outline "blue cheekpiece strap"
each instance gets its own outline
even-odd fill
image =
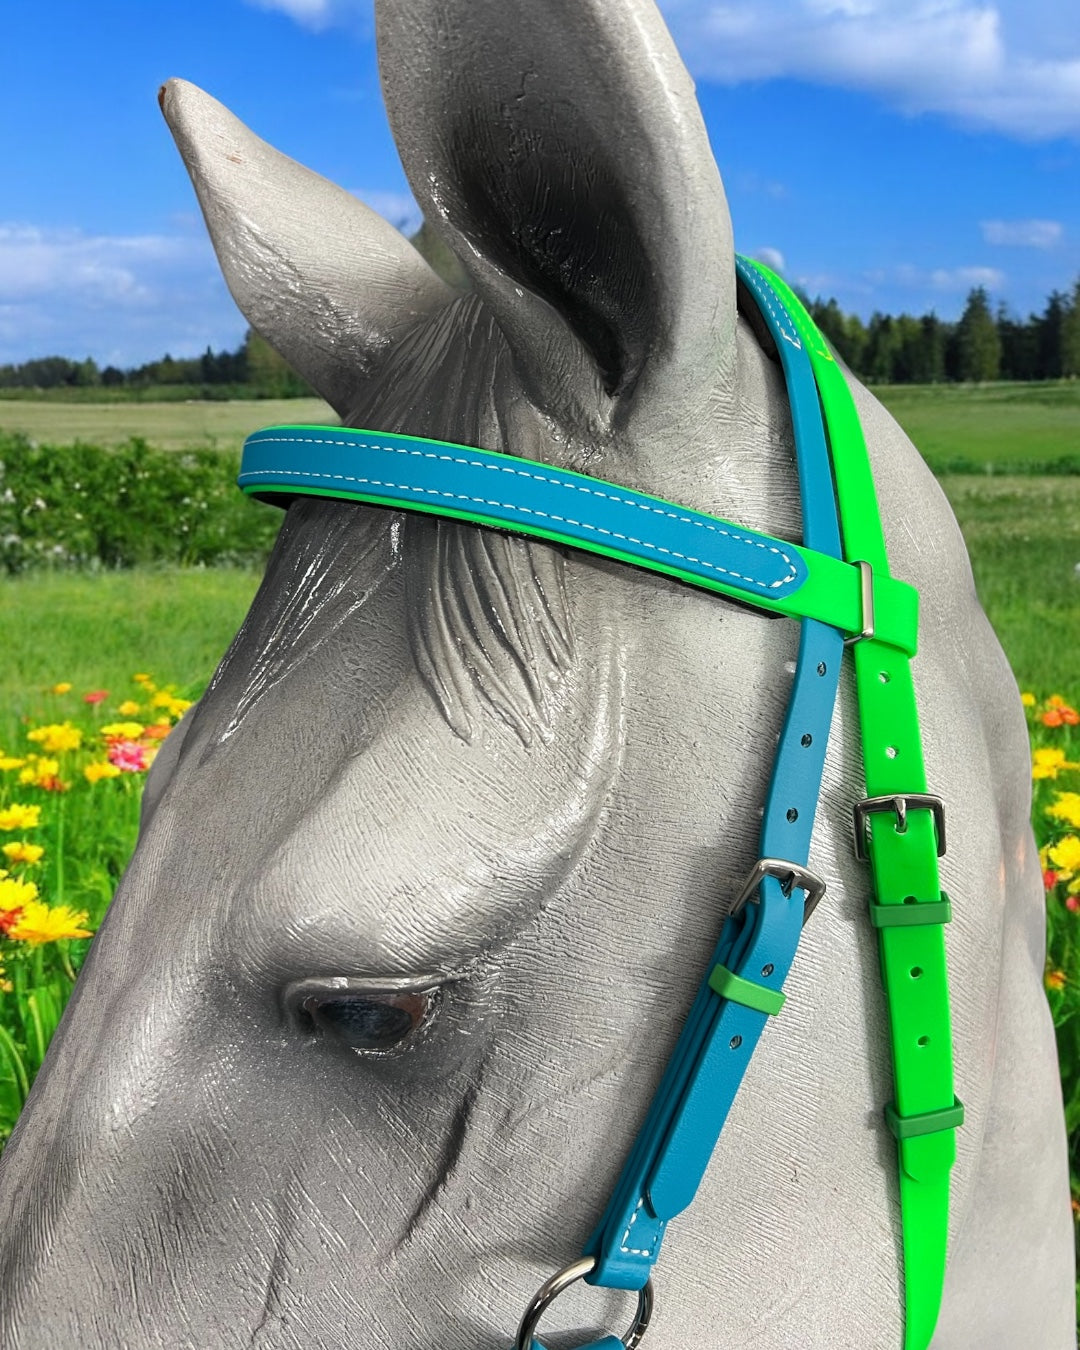
[[[640,1290],[657,1258],[666,1223],[692,1201],[767,1018],[783,1002],[782,987],[794,958],[804,920],[804,905],[780,867],[759,882],[756,903],[745,903],[729,916],[654,1100],[603,1216],[582,1254],[596,1256],[596,1267],[585,1279],[595,1285]],[[843,635],[835,628],[804,618],[792,694],[774,764],[761,835],[761,858],[782,860],[802,869],[806,865],[843,653]],[[841,545],[823,420],[810,360],[781,303],[760,275],[737,258],[738,276],[757,304],[775,340],[787,382],[796,442],[805,544],[839,558]]]

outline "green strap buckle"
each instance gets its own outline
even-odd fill
[[[954,1096],[954,1106],[907,1116],[900,1116],[891,1102],[885,1105],[884,1112],[885,1118],[891,1132],[898,1141],[921,1136],[959,1127],[964,1123],[964,1107],[959,1098]]]
[[[708,982],[711,989],[721,997],[771,1016],[778,1013],[786,1000],[783,993],[738,976],[723,965],[718,964],[711,972]]]
[[[869,909],[871,921],[876,928],[903,927],[949,923],[952,917],[951,902],[943,890],[940,901],[891,904],[882,904],[871,898]]]

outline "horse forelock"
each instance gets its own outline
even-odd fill
[[[296,671],[370,601],[393,570],[403,568],[408,643],[419,674],[455,735],[471,741],[486,710],[502,718],[527,746],[535,734],[550,735],[547,695],[573,659],[574,641],[561,550],[464,524],[317,498],[300,498],[291,504],[255,602],[206,693],[216,723],[206,753],[232,736],[257,705]],[[519,415],[520,392],[504,337],[480,298],[463,294],[434,317],[419,324],[388,358],[384,373],[354,406],[347,423],[536,456],[543,453]]]

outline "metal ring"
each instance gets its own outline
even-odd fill
[[[591,1272],[596,1267],[596,1257],[590,1256],[580,1258],[552,1276],[537,1292],[527,1307],[519,1325],[514,1350],[540,1350],[534,1346],[533,1334],[544,1312],[557,1296],[572,1284]],[[634,1322],[622,1339],[625,1350],[634,1350],[639,1344],[649,1323],[653,1308],[653,1291],[651,1278],[638,1293],[638,1305]]]

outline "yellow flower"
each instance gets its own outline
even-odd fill
[[[80,748],[82,740],[82,732],[66,722],[62,724],[53,724],[37,728],[27,733],[28,739],[41,744],[45,753],[56,753]]]
[[[44,853],[44,847],[23,841],[17,841],[3,845],[0,850],[11,863],[33,864],[38,862]]]
[[[0,756],[0,770],[10,771],[11,770],[22,768],[27,761],[23,758],[19,758],[7,756]]]
[[[1021,701],[1024,707],[1033,707],[1036,703],[1036,698],[1032,693],[1028,692],[1021,693]]]
[[[102,727],[100,734],[105,739],[136,740],[143,735],[145,727],[140,723],[128,721],[113,723]]]
[[[5,875],[0,880],[0,911],[9,911],[24,907],[28,904],[35,901],[38,894],[38,888],[34,883],[9,877]]]
[[[39,901],[31,899],[23,904],[23,913],[18,922],[9,929],[9,936],[33,945],[38,945],[62,939],[92,937],[92,931],[84,927],[88,920],[87,911],[73,911],[70,907],[63,905],[52,908]]]
[[[148,673],[140,672],[135,674],[131,677],[133,681],[142,684],[146,684],[151,682],[151,677]]]
[[[1049,845],[1046,849],[1046,855],[1052,867],[1065,878],[1071,877],[1074,873],[1080,872],[1080,837],[1071,834],[1065,836],[1055,844]]]
[[[152,707],[164,710],[169,717],[178,718],[192,705],[191,701],[182,699],[164,690],[155,694],[152,700]]]
[[[85,766],[83,771],[86,778],[92,784],[102,779],[114,778],[120,776],[121,770],[110,762],[91,762]]]
[[[140,709],[140,705],[132,700],[126,700],[119,705],[118,712],[125,717],[132,717],[139,713]]]
[[[1080,764],[1066,761],[1064,750],[1056,748],[1039,748],[1034,751],[1032,775],[1035,780],[1046,778],[1055,778],[1060,770],[1080,769]]]
[[[1063,792],[1057,794],[1053,803],[1046,808],[1046,814],[1062,821],[1071,827],[1080,829],[1080,793],[1074,792]]]
[[[19,775],[20,784],[36,785],[40,786],[45,782],[56,778],[59,772],[59,760],[31,755],[27,767],[22,770]]]
[[[1045,984],[1048,989],[1057,990],[1062,990],[1065,986],[1067,982],[1065,974],[1062,970],[1058,970],[1048,971],[1045,975]]]
[[[37,805],[29,805],[13,803],[8,807],[0,810],[0,830],[9,831],[37,827],[40,822],[41,807]]]
[[[54,694],[60,695],[65,694],[71,690],[72,686],[71,682],[61,682],[54,685],[51,692]]]

